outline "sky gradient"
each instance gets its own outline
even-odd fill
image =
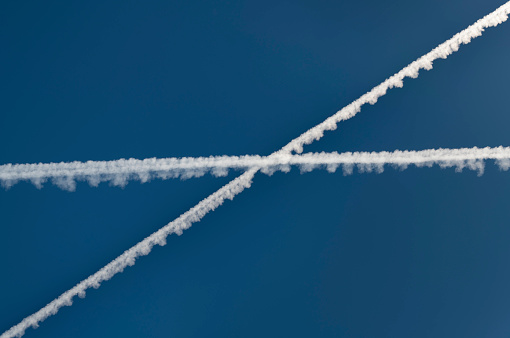
[[[269,154],[347,104],[429,50],[504,3],[500,1],[454,1],[438,1],[352,1],[152,2],[24,3],[5,1],[0,12],[0,103],[0,164],[181,156]],[[207,336],[436,337],[506,337],[510,334],[509,245],[507,186],[510,176],[488,163],[485,176],[430,168],[346,176],[324,172],[257,175],[251,188],[206,217],[179,237],[171,235],[167,246],[156,248],[151,254],[45,322],[37,330],[28,329],[26,337],[148,336],[199,337]],[[34,312],[232,179],[228,177],[130,183],[123,189],[102,184],[98,189],[81,182],[73,194],[49,185],[40,190],[25,182],[0,192],[0,245],[2,278],[0,282],[0,325],[2,332]],[[507,129],[510,23],[489,30],[460,51],[389,94],[311,146],[304,151],[369,151],[509,145]]]

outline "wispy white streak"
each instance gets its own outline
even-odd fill
[[[233,168],[246,168],[252,166],[245,164],[262,157],[256,156],[219,156],[188,158],[165,158],[161,159],[151,158],[142,160],[134,159],[123,159],[111,161],[100,161],[48,163],[24,164],[12,164],[0,165],[0,182],[6,189],[20,181],[30,181],[39,188],[49,180],[63,189],[73,191],[76,187],[76,181],[87,181],[90,185],[95,186],[102,182],[108,182],[115,186],[125,186],[129,180],[139,180],[143,183],[155,178],[163,179],[176,178],[185,179],[202,176],[209,171],[215,176],[226,176],[228,172],[224,169]]]
[[[450,39],[439,45],[431,51],[410,64],[350,104],[343,108],[323,122],[310,129],[290,142],[282,148],[281,152],[286,153],[296,152],[301,154],[304,145],[309,144],[323,137],[325,130],[336,130],[338,122],[352,118],[360,111],[362,106],[368,103],[375,104],[379,98],[385,95],[389,89],[396,87],[403,88],[403,81],[406,77],[417,78],[421,69],[429,70],[433,68],[433,62],[439,58],[446,59],[448,56],[457,51],[462,44],[469,44],[471,40],[479,36],[484,32],[485,28],[494,27],[506,21],[510,12],[510,1],[509,1],[467,28],[456,34]]]
[[[302,171],[306,171],[314,166],[325,165],[332,169],[335,165],[343,165],[347,173],[349,166],[356,165],[362,170],[370,170],[370,166],[376,167],[388,164],[403,166],[411,164],[420,165],[424,163],[439,163],[443,166],[450,162],[457,166],[469,167],[470,161],[482,161],[486,159],[496,159],[502,161],[510,159],[510,147],[488,148],[436,149],[417,151],[403,151],[372,153],[365,152],[345,153],[311,153],[299,155],[277,154],[266,157],[256,155],[200,157],[196,158],[178,158],[135,160],[136,159],[110,161],[37,164],[21,164],[0,166],[0,180],[6,187],[20,180],[30,180],[39,187],[43,181],[50,179],[64,189],[71,190],[75,188],[75,180],[85,180],[94,186],[103,181],[109,181],[114,185],[125,185],[129,179],[138,179],[145,182],[153,178],[175,178],[179,177],[183,179],[201,176],[207,173],[217,176],[226,176],[230,169],[243,170],[255,167],[261,168],[263,173],[271,173],[275,171],[288,171],[291,166],[300,166]],[[467,162],[462,165],[459,161]]]
[[[37,327],[38,323],[58,312],[61,307],[71,305],[73,297],[77,295],[84,296],[85,290],[91,287],[99,287],[101,282],[109,279],[117,273],[122,272],[126,266],[133,265],[137,258],[143,255],[147,255],[155,244],[163,245],[166,238],[172,232],[180,233],[202,218],[205,214],[222,204],[225,198],[232,199],[250,185],[254,174],[261,168],[253,168],[208,197],[174,221],[125,252],[102,269],[59,297],[37,312],[25,318],[21,322],[2,334],[0,338],[22,336],[29,326]],[[433,61],[438,58],[445,58],[458,49],[461,44],[467,44],[473,38],[481,35],[485,28],[495,26],[507,20],[510,9],[510,0],[493,12],[439,46],[369,92],[322,123],[311,129],[292,141],[277,152],[283,154],[295,151],[301,154],[303,146],[321,138],[325,130],[334,130],[338,122],[354,116],[364,104],[369,103],[373,104],[391,88],[404,86],[402,80],[406,77],[417,77],[420,68],[431,69]]]
[[[405,169],[410,165],[414,165],[418,167],[438,165],[442,168],[455,167],[457,172],[461,172],[464,168],[477,171],[480,176],[484,171],[484,161],[489,159],[495,160],[496,164],[500,169],[505,171],[510,168],[510,147],[500,147],[491,148],[489,147],[483,148],[437,149],[433,149],[418,151],[402,151],[398,150],[391,152],[347,152],[339,154],[337,153],[311,153],[300,155],[292,155],[286,165],[299,165],[303,173],[320,167],[324,167],[330,172],[335,172],[338,167],[341,166],[345,175],[351,174],[356,167],[360,173],[375,171],[379,173],[383,171],[385,165],[390,165],[397,168]],[[268,168],[280,169],[277,165]]]
[[[305,172],[325,166],[329,172],[335,172],[338,167],[342,166],[345,174],[351,174],[356,166],[360,172],[382,172],[385,165],[393,165],[405,170],[411,164],[419,167],[437,164],[442,167],[456,167],[458,172],[465,168],[478,171],[481,176],[484,169],[484,160],[494,159],[502,170],[508,170],[510,166],[510,147],[482,148],[475,148],[435,149],[419,151],[371,152],[321,153],[311,153],[300,155],[279,155],[263,158],[259,156],[228,157],[210,158],[205,162],[200,159],[196,163],[207,163],[208,167],[216,165],[222,168],[250,168],[246,172],[205,199],[175,220],[132,247],[103,268],[65,293],[34,314],[26,318],[20,323],[4,333],[0,338],[17,336],[21,336],[29,326],[37,327],[39,322],[56,313],[61,307],[72,305],[72,299],[76,296],[84,297],[86,290],[92,287],[98,288],[102,282],[108,280],[116,274],[123,271],[125,267],[133,265],[138,257],[149,254],[155,244],[165,245],[167,236],[173,233],[181,234],[186,229],[223,203],[225,199],[232,199],[246,188],[250,187],[254,174],[261,169],[265,173],[270,174],[277,170],[288,171],[288,166],[297,165]],[[187,159],[188,163],[193,163],[192,159]]]
[[[128,266],[134,265],[137,258],[148,254],[156,244],[163,246],[165,245],[167,236],[173,233],[182,234],[182,231],[188,229],[193,223],[197,222],[210,211],[214,210],[223,203],[225,199],[232,199],[246,188],[250,187],[253,176],[258,169],[253,169],[246,172],[205,199],[175,220],[143,240],[128,250],[97,272],[81,282],[71,289],[65,292],[56,299],[35,313],[25,318],[18,324],[14,326],[0,336],[2,338],[22,336],[27,328],[31,326],[36,328],[40,322],[57,313],[60,308],[64,306],[70,306],[75,296],[85,297],[86,290],[92,287],[97,289],[103,281],[107,281],[116,274],[121,272]]]

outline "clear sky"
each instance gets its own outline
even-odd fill
[[[346,105],[429,50],[503,4],[504,0],[286,1],[7,1],[0,6],[0,164],[181,156],[268,154]],[[131,267],[42,323],[40,329],[29,329],[25,337],[285,337],[508,337],[510,333],[510,249],[509,175],[488,162],[485,175],[429,168],[347,176],[318,171],[301,175],[298,170],[269,177],[258,173],[251,188],[207,216],[181,236],[171,235],[166,247],[159,247]],[[130,183],[124,188],[80,184],[72,194],[49,184],[40,190],[25,182],[0,192],[0,332],[19,322],[238,175],[232,172],[228,177]],[[403,89],[396,89],[312,145],[304,151],[368,151],[510,145],[508,108],[510,29],[508,22],[488,32],[418,78],[406,81]]]

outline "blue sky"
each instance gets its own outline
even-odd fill
[[[0,13],[0,164],[151,157],[268,154],[337,111],[421,55],[504,3],[500,1],[366,1],[136,2],[2,2]],[[506,337],[510,334],[509,237],[507,198],[510,176],[488,163],[485,176],[431,168],[347,176],[324,172],[257,175],[251,188],[209,215],[179,237],[174,236],[130,268],[41,324],[41,328],[27,331],[26,337],[87,337],[94,336],[159,337],[292,336],[349,337]],[[0,324],[2,332],[19,322],[232,179],[233,173],[227,177],[130,183],[124,188],[80,184],[73,194],[49,185],[40,190],[24,182],[0,193]],[[508,145],[509,22],[488,31],[462,50],[390,93],[304,151],[370,151]]]

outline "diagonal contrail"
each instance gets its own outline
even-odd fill
[[[133,265],[138,257],[148,254],[156,243],[164,246],[166,237],[173,232],[180,234],[185,229],[189,228],[191,224],[198,221],[206,214],[222,204],[226,198],[232,199],[250,185],[253,177],[260,168],[256,167],[249,170],[214,193],[175,220],[151,235],[138,244],[126,251],[106,266],[57,298],[40,310],[24,319],[18,324],[12,327],[1,335],[0,338],[22,336],[28,327],[37,327],[38,323],[57,313],[61,307],[71,305],[73,297],[77,295],[84,296],[85,290],[91,287],[99,287],[101,282],[109,279],[114,275],[123,271],[125,267]],[[494,11],[437,47],[429,53],[414,62],[392,77],[387,80],[322,123],[311,129],[289,143],[269,157],[279,154],[288,154],[293,151],[302,152],[303,146],[321,138],[325,130],[334,130],[338,122],[354,116],[364,104],[369,103],[373,104],[391,88],[404,86],[402,80],[406,77],[417,77],[419,69],[431,69],[433,61],[439,58],[445,58],[457,50],[461,44],[467,44],[474,38],[481,35],[485,28],[496,26],[507,20],[510,12],[510,1]]]
[[[321,123],[310,129],[290,142],[286,146],[282,148],[283,152],[289,153],[293,151],[300,153],[303,151],[303,146],[321,138],[326,130],[336,130],[338,122],[352,118],[360,111],[362,106],[368,103],[375,104],[379,98],[385,95],[389,89],[396,87],[403,87],[403,81],[405,77],[417,78],[419,74],[420,69],[430,70],[433,66],[433,62],[439,58],[446,59],[448,56],[457,51],[462,44],[469,44],[472,39],[482,35],[485,28],[494,27],[506,21],[510,12],[510,2],[507,2],[497,9],[462,31],[456,34],[451,38],[416,60],[374,88]]]
[[[209,172],[214,176],[226,176],[229,170],[245,170],[255,167],[260,167],[262,172],[269,174],[276,171],[289,171],[291,166],[298,166],[303,171],[308,171],[318,166],[326,166],[331,171],[342,164],[345,174],[355,165],[362,171],[381,170],[384,165],[391,164],[401,167],[412,164],[418,165],[438,163],[443,166],[471,167],[475,164],[482,165],[484,159],[495,159],[500,167],[504,167],[504,161],[510,161],[510,147],[499,147],[494,148],[433,149],[418,151],[371,152],[319,153],[309,153],[298,155],[280,154],[264,157],[257,155],[231,156],[219,156],[188,158],[166,158],[160,159],[152,158],[143,160],[129,159],[124,159],[112,161],[97,161],[60,163],[0,165],[0,181],[4,186],[9,186],[20,180],[30,180],[39,188],[44,181],[49,179],[64,189],[71,190],[75,188],[76,180],[88,181],[91,185],[96,186],[101,182],[109,182],[113,185],[119,185],[124,186],[128,180],[138,180],[145,182],[155,178],[165,179],[172,178],[179,178],[183,179],[202,176]]]

